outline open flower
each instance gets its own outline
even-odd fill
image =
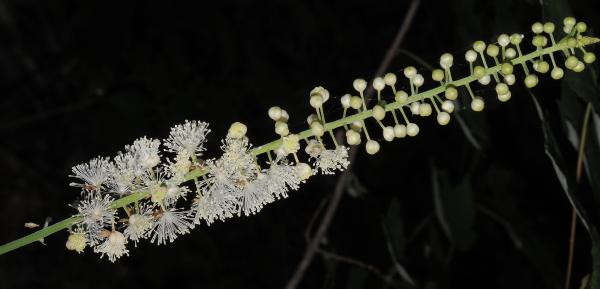
[[[124,235],[125,235],[127,239],[134,241],[134,245],[137,245],[138,241],[147,237],[147,233],[152,226],[153,222],[153,217],[152,213],[153,207],[144,203],[140,207],[138,212],[131,214],[128,218],[127,222],[127,226],[124,231]]]
[[[165,141],[164,145],[167,147],[167,151],[186,155],[189,157],[195,154],[199,154],[203,152],[207,134],[211,131],[208,128],[208,123],[197,121],[190,121],[186,120],[184,124],[177,125],[172,128],[169,136]]]
[[[113,200],[109,195],[102,195],[99,193],[89,193],[83,192],[83,198],[76,207],[82,219],[79,223],[80,225],[84,225],[87,233],[88,242],[92,245],[96,244],[101,240],[100,233],[102,229],[112,224],[114,221],[115,210],[110,207]]]
[[[315,171],[320,170],[322,174],[330,175],[335,174],[336,170],[340,171],[344,171],[348,167],[349,163],[348,158],[348,147],[344,146],[339,146],[332,150],[323,150],[320,154],[316,159],[314,164],[315,166]]]
[[[151,242],[158,245],[167,244],[167,242],[172,242],[180,235],[189,233],[191,228],[193,228],[193,223],[189,215],[190,215],[188,211],[181,211],[176,208],[167,208],[154,212],[155,221],[149,234],[151,235]]]
[[[98,157],[88,162],[89,163],[80,164],[72,168],[73,175],[69,175],[71,177],[79,179],[84,183],[70,183],[70,185],[76,187],[80,187],[87,191],[100,191],[110,177],[110,173],[112,169],[112,164],[110,163],[108,158]]]
[[[114,262],[123,255],[128,255],[129,251],[126,247],[127,239],[121,232],[117,231],[111,231],[105,241],[99,245],[94,248],[94,252],[101,253],[101,259],[105,255],[108,257],[109,261]]]

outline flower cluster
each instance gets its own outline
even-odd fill
[[[493,83],[498,100],[504,102],[511,98],[510,87],[516,83],[515,66],[520,65],[525,76],[523,82],[530,89],[538,84],[540,75],[550,72],[551,79],[563,78],[564,70],[557,65],[556,54],[564,54],[566,68],[580,73],[586,65],[595,61],[595,55],[583,47],[599,40],[581,35],[587,30],[586,24],[569,17],[564,20],[563,31],[567,34],[559,42],[555,41],[555,28],[553,23],[534,23],[531,45],[535,50],[527,54],[522,53],[524,36],[520,34],[501,34],[494,44],[476,40],[464,56],[469,68],[469,75],[459,79],[453,73],[454,56],[448,53],[441,55],[438,68],[430,73],[436,86],[424,92],[425,76],[411,66],[404,68],[400,77],[405,78],[404,86],[397,75],[391,72],[374,79],[371,84],[376,94],[376,102],[372,106],[366,94],[368,82],[362,78],[353,81],[354,92],[339,97],[344,115],[331,122],[326,121],[325,106],[332,97],[327,89],[319,86],[310,91],[308,98],[314,112],[307,117],[307,130],[293,134],[288,125],[289,113],[277,105],[268,109],[268,116],[272,119],[278,139],[268,144],[253,148],[248,138],[246,125],[238,122],[232,124],[221,146],[222,155],[217,158],[204,158],[206,137],[210,131],[206,122],[188,121],[172,128],[169,136],[163,140],[140,138],[112,158],[98,157],[74,167],[72,177],[78,180],[70,185],[81,188],[81,198],[77,206],[77,222],[72,225],[66,245],[68,249],[80,253],[88,246],[113,262],[118,258],[129,253],[128,244],[147,239],[158,245],[171,243],[179,236],[190,232],[196,225],[207,224],[237,216],[248,216],[258,213],[266,205],[286,196],[312,176],[319,173],[329,175],[346,170],[349,165],[349,148],[336,138],[334,130],[343,129],[345,133],[345,143],[350,146],[361,144],[363,135],[366,139],[365,146],[367,154],[376,154],[381,148],[376,135],[369,133],[366,121],[372,118],[380,128],[383,140],[390,142],[398,138],[413,137],[419,134],[419,125],[409,118],[436,116],[437,124],[448,125],[459,98],[459,90],[466,92],[472,111],[483,111],[485,104],[484,96],[474,95],[472,86],[486,86]]]

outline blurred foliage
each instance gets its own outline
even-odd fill
[[[0,1],[0,153],[2,209],[0,243],[27,233],[22,224],[27,221],[42,223],[46,215],[58,219],[74,212],[66,205],[76,199],[77,191],[67,187],[69,167],[97,155],[111,155],[138,136],[165,137],[170,126],[187,118],[209,121],[213,129],[209,157],[231,121],[245,121],[255,146],[274,138],[265,111],[271,105],[281,105],[291,113],[291,129],[302,129],[308,109],[307,94],[313,86],[323,85],[338,97],[350,90],[353,78],[372,76],[397,30],[409,1],[263,1],[259,4],[245,0],[190,4],[160,3],[99,3],[75,1]],[[513,99],[506,104],[489,101],[483,114],[469,112],[467,102],[461,102],[449,127],[439,127],[434,120],[422,121],[420,137],[382,146],[382,152],[371,158],[360,152],[348,188],[321,249],[373,266],[380,273],[321,254],[303,277],[302,288],[563,288],[572,204],[576,204],[592,232],[600,225],[600,107],[597,65],[579,74],[567,73],[564,80],[557,83],[544,75],[540,86],[529,92],[521,87],[513,90]],[[163,248],[141,243],[129,257],[112,265],[89,251],[79,256],[63,249],[66,233],[47,238],[47,246],[36,244],[0,258],[0,288],[163,288],[168,286],[214,288],[283,288],[305,249],[304,231],[320,203],[332,192],[336,177],[318,176],[291,197],[268,206],[256,216],[203,227]],[[426,70],[410,53],[432,64],[446,50],[461,56],[474,39],[493,40],[500,33],[527,32],[533,20],[559,20],[569,13],[587,22],[591,30],[600,28],[600,17],[595,1],[535,0],[479,1],[474,0],[440,1],[424,0],[404,44],[391,66],[397,72],[408,64]],[[592,239],[581,225],[577,233],[572,289],[592,272]],[[585,175],[580,185],[575,183],[575,169],[583,116],[588,102],[594,107],[585,149]],[[478,94],[494,96],[492,88],[476,87]],[[328,110],[339,114],[336,96]]]

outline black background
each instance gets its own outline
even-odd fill
[[[170,127],[187,119],[207,120],[211,126],[207,157],[217,157],[220,139],[232,121],[247,123],[251,141],[257,146],[276,138],[266,111],[272,104],[284,107],[291,115],[290,126],[293,131],[303,130],[309,109],[308,92],[316,85],[327,87],[334,97],[327,104],[329,119],[340,114],[339,96],[352,91],[352,80],[358,77],[371,79],[402,22],[410,1],[243,1],[185,2],[0,1],[0,244],[29,233],[23,222],[42,223],[47,216],[57,221],[75,212],[67,205],[77,199],[78,190],[68,187],[70,167],[98,155],[111,156],[138,137],[167,137]],[[544,151],[544,138],[530,95],[521,87],[514,89],[510,103],[499,105],[492,89],[479,87],[477,93],[490,98],[483,114],[462,110],[463,127],[454,118],[447,127],[439,127],[433,118],[420,120],[421,132],[418,137],[384,144],[376,125],[371,128],[383,145],[380,154],[367,156],[362,146],[354,166],[353,182],[344,198],[321,248],[368,263],[386,273],[395,271],[386,242],[392,243],[400,262],[421,288],[559,288],[564,282],[571,208]],[[330,195],[338,177],[317,176],[288,198],[267,206],[259,215],[202,226],[168,246],[155,246],[144,242],[113,264],[88,250],[80,255],[65,250],[66,232],[61,232],[46,238],[46,247],[37,243],[0,257],[0,288],[283,288],[305,250],[304,230],[321,201]],[[457,64],[474,39],[493,41],[499,33],[529,32],[532,22],[549,18],[547,10],[564,11],[560,1],[422,1],[402,48],[435,65],[441,52],[453,52]],[[300,288],[382,288],[386,283],[362,268],[317,256],[302,281]],[[579,226],[574,273],[574,285],[590,271],[588,236]],[[442,179],[442,200],[452,231],[449,239],[435,211],[432,189],[433,170]],[[598,10],[591,7],[592,1],[569,1],[572,12],[592,29],[600,27]],[[561,85],[546,76],[534,91],[551,111]],[[398,53],[388,70],[398,72],[407,65],[416,65],[429,82],[429,71],[405,53]],[[394,275],[391,287],[413,288]],[[575,168],[575,151],[571,149],[565,158]],[[481,148],[477,149],[464,133],[467,128]],[[510,234],[522,242],[520,249]],[[391,232],[386,237],[382,224]]]

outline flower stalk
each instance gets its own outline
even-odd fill
[[[168,139],[167,151],[177,153],[177,161],[169,162],[170,180],[163,180],[159,171],[150,173],[151,178],[144,181],[154,184],[121,196],[110,203],[108,210],[124,209],[130,218],[129,205],[136,204],[132,208],[139,211],[139,203],[150,198],[155,205],[154,219],[169,222],[161,219],[165,214],[181,217],[173,223],[178,226],[176,231],[171,231],[168,240],[172,241],[177,232],[186,232],[192,227],[182,212],[170,209],[174,203],[168,198],[180,199],[186,192],[179,195],[179,185],[191,181],[195,182],[198,192],[193,206],[211,216],[196,216],[195,224],[205,218],[208,224],[214,219],[223,219],[231,216],[234,210],[236,215],[256,213],[263,205],[283,196],[287,196],[286,191],[295,188],[318,169],[307,171],[308,165],[301,162],[297,154],[300,140],[317,139],[320,145],[325,146],[317,132],[328,131],[336,148],[327,154],[322,152],[310,156],[317,158],[316,164],[330,164],[330,168],[321,168],[322,172],[345,169],[347,156],[346,147],[337,144],[332,131],[342,128],[351,133],[356,123],[361,124],[357,131],[363,130],[367,139],[367,152],[373,154],[379,152],[379,145],[367,132],[365,120],[375,118],[384,131],[389,130],[388,136],[396,137],[413,136],[418,133],[418,126],[410,122],[403,109],[418,104],[416,111],[425,116],[431,115],[431,107],[425,100],[429,99],[438,115],[438,122],[442,125],[448,124],[454,106],[451,101],[456,99],[456,90],[464,86],[471,93],[470,84],[476,81],[481,82],[482,76],[493,76],[497,84],[501,83],[499,75],[513,75],[502,69],[508,61],[511,66],[522,65],[526,76],[531,76],[526,66],[529,62],[545,56],[550,57],[553,67],[557,66],[552,54],[597,43],[600,39],[578,35],[575,39],[571,33],[556,43],[550,32],[551,44],[546,47],[538,46],[535,51],[523,55],[517,42],[518,57],[509,60],[505,59],[505,46],[501,42],[503,64],[496,59],[497,51],[492,54],[494,66],[488,66],[482,49],[478,52],[485,67],[475,74],[472,62],[467,59],[471,73],[465,77],[453,80],[451,73],[452,56],[444,56],[443,74],[436,76],[440,84],[433,88],[419,92],[419,88],[423,83],[423,78],[419,73],[415,83],[413,77],[409,77],[411,95],[399,97],[404,91],[396,91],[394,74],[393,81],[385,82],[379,77],[375,83],[379,109],[383,108],[383,117],[374,117],[374,109],[368,109],[363,93],[367,83],[363,80],[359,81],[359,87],[355,86],[360,95],[360,103],[355,106],[356,113],[347,116],[351,95],[346,95],[341,99],[345,110],[342,118],[326,123],[323,105],[329,97],[329,92],[318,86],[311,94],[311,105],[316,108],[316,119],[309,123],[310,128],[295,134],[290,134],[287,127],[288,114],[282,109],[274,107],[269,110],[269,115],[275,122],[276,131],[281,137],[274,141],[254,148],[248,147],[245,124],[236,123],[231,127],[227,138],[224,142],[224,157],[237,147],[239,155],[250,154],[252,161],[250,165],[242,164],[244,170],[234,171],[235,176],[224,176],[218,171],[230,163],[209,160],[207,165],[201,164],[197,157],[203,150],[201,144],[208,131],[204,123],[185,123],[183,131],[204,130],[195,134],[196,138],[189,138],[179,130]],[[11,242],[0,246],[1,255],[37,241],[57,232],[80,224],[89,217],[78,214]],[[156,165],[158,154],[154,151],[156,144],[144,138],[145,143],[138,143],[138,147],[146,145],[142,161],[147,167],[129,172],[136,181]],[[236,200],[217,200],[225,205],[234,202],[231,211],[208,212],[207,198],[223,197],[214,193],[216,187],[223,192],[238,191],[242,188],[243,195],[235,195]],[[287,179],[273,188],[273,184],[264,183],[265,178],[290,175],[285,157],[292,154],[300,179]],[[112,224],[112,232],[101,234],[114,234],[113,243],[104,251],[111,261],[129,251],[112,252],[113,248],[123,248],[127,242]],[[397,101],[385,103],[382,99],[381,91],[386,84],[391,86]],[[89,187],[87,180],[82,186],[84,194],[90,194],[101,189],[105,180],[101,179]],[[267,154],[271,170],[261,170],[255,158],[263,154]],[[395,128],[387,127],[381,122],[386,112],[392,112]],[[236,182],[220,187],[220,178],[234,178]],[[272,195],[258,195],[256,189],[274,190]],[[406,126],[399,124],[395,110],[400,110]],[[581,62],[566,64],[567,68],[577,71]],[[472,102],[473,111],[483,110],[482,101],[476,110]],[[157,232],[140,233],[140,236],[154,234],[153,241]],[[438,95],[446,95],[447,100],[442,101]],[[443,113],[438,107],[436,100],[440,102]],[[164,236],[158,236],[159,240],[167,241]],[[352,145],[360,143],[360,136]],[[111,238],[99,236],[108,242]],[[326,155],[334,159],[321,159]],[[223,174],[230,173],[226,168]],[[270,156],[273,151],[276,157]],[[91,216],[97,212],[92,210]]]

